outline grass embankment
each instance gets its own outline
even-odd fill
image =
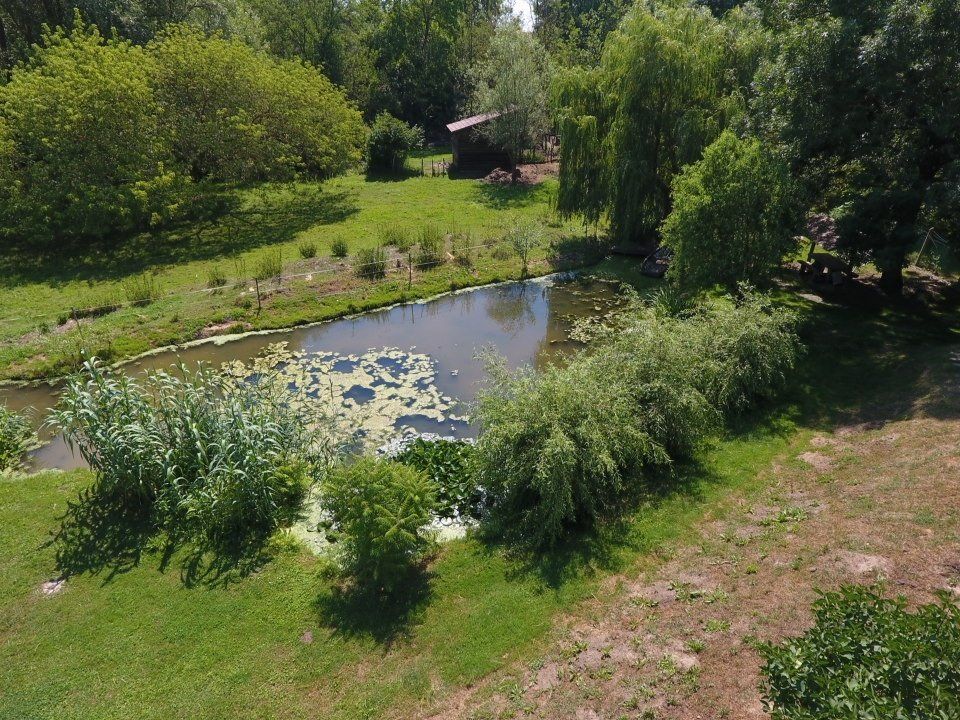
[[[519,276],[520,262],[508,248],[494,246],[517,218],[543,221],[546,241],[573,238],[571,253],[547,263],[548,248],[543,246],[533,254],[531,272],[543,274],[576,258],[577,225],[556,222],[550,210],[557,183],[554,178],[534,186],[495,186],[476,180],[419,175],[421,158],[410,159],[410,174],[392,178],[369,178],[356,173],[320,184],[305,183],[264,186],[225,192],[226,210],[212,219],[88,248],[0,248],[0,379],[29,379],[61,374],[76,365],[82,349],[109,359],[122,359],[156,347],[192,340],[204,335],[296,325],[463,287]],[[407,256],[389,248],[388,275],[382,280],[362,280],[349,268],[358,250],[382,243],[383,228],[403,228],[414,242],[428,224],[446,235],[456,235],[459,246],[487,245],[470,251],[470,260],[451,261],[434,268],[416,268],[412,280],[396,263],[407,264]],[[262,306],[259,310],[253,277],[279,258],[285,275],[300,275],[291,280],[261,282]],[[346,241],[349,255],[341,260],[331,256],[337,240]],[[314,245],[317,257],[301,258],[301,246]],[[74,309],[101,308],[81,315],[78,325],[73,319]],[[465,255],[449,242],[448,249],[461,258]],[[149,302],[133,305],[133,301],[151,295]],[[205,291],[209,284],[222,284],[222,289]],[[433,156],[424,156],[428,174]]]
[[[447,545],[429,567],[429,582],[409,592],[404,606],[384,611],[366,610],[338,597],[317,559],[295,545],[279,542],[266,557],[244,560],[246,570],[222,558],[198,558],[183,549],[167,555],[156,540],[99,512],[81,493],[92,481],[88,472],[50,473],[0,482],[0,718],[223,717],[299,717],[354,718],[410,717],[431,706],[450,706],[448,694],[503,669],[534,661],[548,645],[554,625],[606,591],[604,579],[615,573],[633,576],[658,566],[700,535],[704,518],[721,516],[732,498],[755,498],[769,485],[772,463],[791,460],[815,432],[862,419],[865,409],[881,407],[889,418],[909,413],[934,364],[942,365],[959,338],[939,316],[815,304],[789,296],[807,318],[805,336],[812,349],[782,404],[752,416],[702,454],[696,464],[681,469],[671,492],[653,498],[622,524],[572,550],[538,558],[511,558],[470,538]],[[43,596],[40,584],[64,573],[70,575],[59,594]]]

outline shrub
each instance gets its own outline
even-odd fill
[[[423,144],[423,130],[417,126],[410,126],[386,112],[381,112],[376,117],[370,131],[367,146],[367,156],[368,166],[372,169],[389,170],[395,172],[402,169],[411,150],[418,148]]]
[[[415,264],[423,268],[430,268],[442,264],[445,259],[444,235],[435,224],[427,224],[421,229],[417,253],[415,257]]]
[[[275,253],[267,253],[258,260],[255,272],[255,279],[262,282],[269,279],[275,278],[279,279],[283,273],[282,254],[279,251]]]
[[[315,242],[311,241],[304,241],[298,247],[298,251],[302,259],[310,259],[316,257],[317,253],[317,246]]]
[[[386,274],[386,254],[382,247],[378,246],[370,248],[363,248],[358,251],[355,258],[354,268],[357,275],[362,278],[374,280],[383,278]]]
[[[904,599],[883,599],[880,587],[849,586],[823,595],[813,605],[814,626],[801,636],[762,646],[764,704],[775,720],[813,720],[817,718],[849,718],[885,720],[904,718],[943,718],[960,716],[960,606],[944,592],[940,603],[924,605],[909,613]]]
[[[370,589],[388,593],[396,587],[431,543],[431,537],[424,531],[435,505],[435,488],[424,473],[402,464],[389,461],[363,458],[351,464],[334,468],[322,484],[322,502],[342,540],[342,556],[346,570],[354,575],[359,585]]]
[[[0,474],[16,471],[22,467],[22,461],[27,452],[36,445],[36,438],[28,418],[23,414],[9,410],[5,405],[0,404]]]
[[[306,404],[290,402],[289,393],[264,377],[257,385],[227,378],[203,366],[192,372],[181,366],[176,373],[155,372],[138,381],[105,369],[93,358],[68,382],[51,420],[94,470],[101,489],[118,500],[128,511],[149,511],[161,526],[216,543],[268,532],[290,519],[298,509],[308,484],[317,479],[327,455],[318,435],[318,418],[307,415]]]
[[[219,266],[214,266],[209,269],[207,274],[208,278],[207,283],[207,287],[212,289],[221,288],[227,285],[227,276],[223,269]]]
[[[396,461],[412,467],[427,474],[437,489],[437,515],[442,518],[470,518],[479,519],[484,496],[476,484],[471,463],[474,455],[474,447],[471,443],[445,440],[428,440],[417,438],[395,457]]]
[[[149,304],[160,297],[161,291],[156,277],[149,273],[144,273],[132,277],[122,283],[123,290],[126,297],[129,302],[137,306],[141,306]]]
[[[334,258],[344,258],[348,255],[349,251],[348,245],[345,239],[338,237],[332,241],[331,248],[331,253]]]
[[[529,257],[534,250],[543,243],[543,231],[542,226],[535,222],[529,221],[517,221],[508,231],[504,239],[513,250],[521,261],[522,269],[522,276],[526,276],[528,272]]]
[[[474,263],[474,244],[472,234],[468,231],[453,234],[451,245],[451,253],[453,254],[456,264],[466,268],[472,267]]]
[[[404,253],[408,252],[412,247],[414,242],[407,230],[401,226],[395,225],[385,225],[380,227],[380,240],[382,245],[387,246],[394,246],[399,252]]]
[[[802,217],[797,192],[787,166],[755,139],[742,140],[728,130],[705,150],[702,159],[684,169],[675,179],[673,185],[673,207],[662,228],[664,244],[674,250],[674,256],[669,275],[685,286],[708,287],[719,283],[731,289],[739,282],[766,283],[785,254],[796,247],[795,234],[800,228]]]
[[[799,347],[789,314],[769,308],[764,301],[747,296],[739,306],[730,300],[695,309],[684,317],[666,316],[649,307],[637,308],[625,331],[607,342],[595,354],[578,356],[565,368],[551,367],[537,374],[529,370],[509,371],[500,363],[492,363],[490,383],[479,395],[475,416],[481,426],[476,458],[477,482],[490,496],[489,528],[509,539],[544,547],[562,541],[574,528],[590,528],[644,491],[678,460],[689,458],[725,415],[748,408],[757,398],[770,396],[795,363]]]

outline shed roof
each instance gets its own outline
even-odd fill
[[[446,125],[447,129],[453,133],[476,126],[493,119],[499,117],[502,113],[498,111],[493,111],[461,119]]]

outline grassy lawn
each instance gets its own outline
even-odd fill
[[[494,186],[475,180],[419,176],[421,157],[409,159],[410,173],[399,178],[369,178],[356,173],[321,184],[305,183],[261,186],[224,192],[225,210],[211,219],[84,249],[0,248],[0,379],[36,378],[60,374],[75,365],[82,349],[115,360],[168,344],[193,340],[202,335],[289,326],[518,275],[521,264],[505,247],[494,248],[512,222],[521,217],[543,221],[547,240],[571,239],[570,246],[547,261],[548,249],[542,246],[534,255],[531,272],[541,273],[582,260],[575,243],[581,227],[556,221],[550,210],[557,186],[554,179],[532,187]],[[349,267],[357,250],[379,244],[383,227],[401,227],[415,240],[424,226],[433,224],[444,234],[459,234],[463,245],[476,246],[467,262],[449,262],[435,269],[417,268],[412,277],[395,266],[408,260],[391,250],[387,278],[377,281],[359,279]],[[262,282],[262,309],[258,309],[252,278],[265,261],[279,258],[285,275],[300,275],[293,280]],[[157,298],[148,304],[130,306],[138,287],[147,286]],[[341,261],[330,256],[334,241],[346,240],[350,255]],[[106,308],[105,314],[72,320],[73,309]],[[226,279],[226,285],[215,293],[206,289],[216,275]],[[314,244],[317,257],[302,259],[300,246]],[[449,156],[423,154],[428,174],[431,160]]]
[[[403,606],[382,611],[357,606],[337,594],[320,560],[281,537],[259,556],[237,560],[194,555],[185,547],[168,553],[162,543],[128,521],[119,522],[82,498],[92,479],[88,472],[48,473],[0,482],[0,718],[253,717],[377,718],[410,716],[458,689],[505,667],[534,660],[547,643],[555,622],[604,590],[603,579],[616,571],[635,573],[655,566],[697,536],[705,516],[716,517],[733,496],[750,497],[766,488],[772,463],[792,458],[816,430],[864,419],[865,407],[885,406],[888,417],[908,412],[930,363],[943,362],[958,340],[951,316],[909,308],[844,307],[840,304],[816,304],[785,292],[782,300],[796,304],[805,317],[804,334],[811,350],[782,403],[743,420],[731,433],[704,450],[697,463],[680,469],[671,490],[650,498],[630,519],[573,549],[539,558],[511,557],[472,538],[451,543],[430,563],[426,583],[410,589]],[[43,596],[40,585],[66,571],[70,577],[60,594]],[[616,263],[601,268],[615,273]]]

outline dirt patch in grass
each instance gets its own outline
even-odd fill
[[[818,589],[883,580],[889,594],[903,594],[912,602],[931,602],[942,588],[960,594],[960,486],[957,482],[960,453],[960,397],[954,394],[931,416],[921,411],[907,419],[850,425],[814,437],[795,463],[779,461],[769,467],[770,482],[759,498],[735,497],[703,525],[703,535],[646,574],[637,570],[608,579],[597,594],[555,630],[556,640],[535,665],[517,668],[464,691],[430,716],[431,720],[491,717],[574,718],[764,718],[760,692],[760,663],[755,641],[774,641],[802,632],[810,623],[810,608]],[[937,394],[951,383],[938,383]]]

